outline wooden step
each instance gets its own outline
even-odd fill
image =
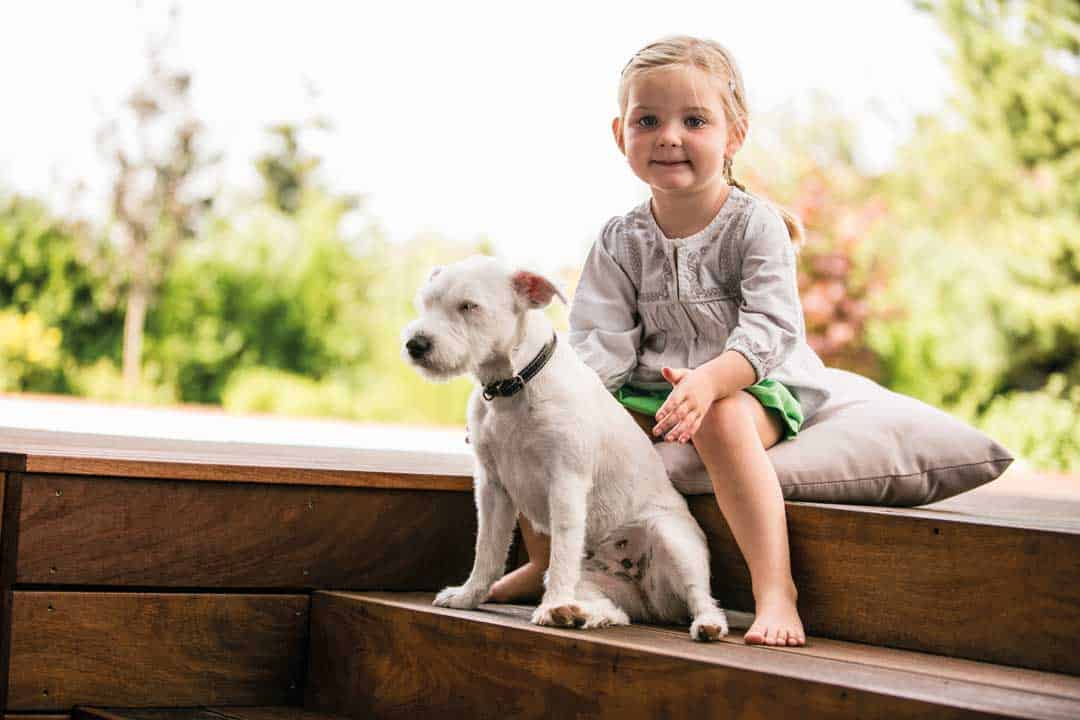
[[[328,714],[290,706],[273,706],[271,707],[206,707],[184,708],[112,708],[78,707],[72,713],[71,720],[346,720],[341,716]]]
[[[5,521],[14,587],[109,587],[263,589],[433,590],[462,581],[471,565],[476,523],[472,493],[427,489],[414,478],[415,488],[353,487],[194,481],[12,472],[7,474]],[[958,509],[904,509],[798,503],[786,504],[793,572],[800,595],[800,610],[808,632],[822,636],[1080,675],[1080,654],[1074,651],[1080,632],[1080,521],[1054,516],[981,515],[969,499]],[[713,592],[727,609],[754,610],[748,568],[712,496],[690,496],[690,508],[710,539]]]
[[[259,595],[166,593],[17,592],[13,594],[7,711],[57,712],[78,705],[182,706],[221,705],[298,705],[302,696],[308,633],[309,595]]]
[[[719,644],[694,643],[682,627],[636,626],[587,631],[540,628],[528,622],[532,607],[489,604],[474,612],[432,607],[430,593],[364,593],[318,592],[313,595],[311,639],[305,707],[357,717],[403,718],[485,718],[610,717],[626,720],[657,717],[942,718],[997,717],[1073,719],[1080,716],[1080,678],[813,637],[801,648],[746,646],[738,630]]]
[[[18,530],[15,581],[18,585],[131,586],[165,588],[335,588],[405,590],[438,589],[471,568],[476,509],[470,493],[432,490],[224,482],[8,472],[9,517]]]
[[[463,580],[471,564],[476,523],[467,465],[460,456],[195,442],[2,430],[0,434],[0,459],[6,468],[3,556],[13,589],[109,587],[251,589],[433,590]],[[1080,674],[1080,521],[1076,512],[1048,510],[992,497],[979,504],[979,490],[928,508],[904,509],[789,502],[786,506],[793,568],[804,626],[815,635],[1050,671]],[[753,610],[749,572],[712,496],[692,496],[689,505],[710,539],[714,593],[726,608]]]
[[[1080,520],[1055,517],[995,517],[987,506],[967,498],[963,505],[922,508],[892,508],[788,502],[786,507],[793,576],[799,593],[798,606],[806,631],[815,635],[1080,676]],[[691,510],[709,538],[713,592],[724,608],[754,611],[749,571],[714,499],[709,496],[688,497]]]

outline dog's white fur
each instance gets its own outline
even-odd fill
[[[534,624],[587,627],[628,624],[632,621],[684,623],[692,619],[691,638],[714,640],[728,633],[727,618],[710,594],[708,549],[704,535],[678,491],[670,483],[660,457],[643,432],[563,339],[548,363],[517,395],[485,401],[478,386],[468,404],[468,429],[476,457],[474,492],[479,517],[474,566],[464,585],[441,590],[434,604],[457,608],[477,608],[503,573],[518,511],[540,532],[551,536],[551,551],[543,599],[531,618]],[[403,330],[403,356],[429,378],[440,380],[470,372],[481,385],[519,373],[552,337],[552,325],[539,310],[560,292],[544,277],[523,271],[513,273],[491,258],[477,256],[435,270],[415,296],[420,317]],[[424,352],[414,342],[413,357],[405,346],[416,339],[431,346]]]

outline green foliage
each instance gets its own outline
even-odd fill
[[[102,357],[119,358],[119,346],[123,324],[122,310],[117,307],[117,290],[110,281],[110,247],[96,242],[87,227],[55,218],[39,201],[15,196],[0,202],[0,308],[9,308],[21,313],[34,313],[46,326],[58,328],[62,339],[62,352],[76,363],[90,363]]]
[[[279,414],[297,417],[311,417],[330,416],[342,418],[359,418],[352,388],[347,384],[337,380],[317,381],[304,375],[260,367],[251,367],[232,372],[223,391],[222,404],[225,409],[233,412]]]
[[[206,232],[183,250],[162,287],[160,297],[149,316],[145,360],[161,365],[164,381],[178,387],[182,401],[219,403],[230,374],[245,368],[264,367],[300,374],[317,380],[361,366],[369,350],[367,288],[370,282],[369,269],[338,230],[346,208],[332,197],[309,192],[293,216],[261,204],[211,224]]]
[[[163,405],[171,405],[179,402],[177,388],[162,381],[161,367],[153,363],[144,365],[138,384],[133,390],[124,382],[120,368],[109,358],[102,358],[90,365],[71,369],[67,372],[71,382],[71,392],[77,395],[108,402],[135,403]]]
[[[898,277],[886,299],[907,310],[898,318],[873,324],[869,331],[872,346],[883,358],[883,381],[892,388],[937,404],[1016,442],[1013,451],[1029,455],[1044,468],[1080,470],[1075,453],[1080,381],[1080,92],[1077,35],[1080,5],[1052,0],[1026,0],[1022,2],[945,0],[926,4],[955,43],[953,66],[958,88],[951,116],[922,119],[911,142],[899,152],[900,166],[882,183],[891,206],[890,221],[874,238],[877,245],[897,258]],[[1033,417],[1009,417],[1008,413],[1021,410],[1036,413]]]
[[[67,390],[67,384],[61,367],[62,359],[60,350],[61,334],[57,328],[48,327],[36,313],[31,312],[24,315],[10,310],[2,310],[0,314],[0,392],[16,392],[30,390],[49,392],[62,392]]]
[[[1052,375],[1043,389],[1033,392],[1014,392],[996,397],[979,421],[980,427],[1037,467],[1077,470],[1080,466],[1080,430],[1077,411],[1080,406],[1080,385],[1068,386],[1064,375]]]
[[[993,394],[1008,363],[1008,347],[995,320],[995,304],[986,286],[1008,281],[1001,257],[990,249],[976,254],[968,248],[943,245],[935,231],[894,227],[881,230],[876,239],[883,245],[888,244],[896,271],[888,287],[873,301],[899,310],[868,322],[867,342],[879,354],[883,382],[894,390],[954,412],[970,420],[976,417],[978,408]],[[888,243],[902,229],[901,237]]]

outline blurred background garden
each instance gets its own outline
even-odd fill
[[[365,159],[333,157],[327,137],[369,132],[357,123],[330,118],[319,106],[318,76],[290,118],[265,117],[254,154],[231,159],[228,137],[214,136],[191,99],[203,78],[184,59],[199,51],[190,38],[185,55],[173,52],[186,5],[139,8],[140,16],[166,17],[154,29],[138,31],[143,49],[138,78],[124,93],[124,103],[103,107],[91,142],[105,183],[86,211],[86,190],[76,178],[61,182],[66,193],[27,191],[4,165],[0,152],[0,393],[72,395],[109,402],[212,405],[237,412],[460,427],[472,383],[468,378],[438,385],[424,381],[400,359],[400,330],[413,317],[412,294],[431,266],[478,252],[495,254],[512,264],[544,257],[542,269],[571,291],[592,239],[586,231],[568,230],[570,251],[551,253],[525,230],[533,217],[521,216],[522,236],[509,229],[469,235],[433,228],[390,238],[373,204],[378,184],[357,192],[335,181],[335,167]],[[751,139],[736,158],[734,175],[751,189],[798,212],[809,231],[800,261],[800,284],[809,340],[827,364],[861,373],[975,424],[1040,471],[1080,473],[1080,5],[1073,0],[943,0],[904,5],[900,10],[932,25],[944,41],[942,51],[914,44],[893,61],[918,73],[914,58],[932,56],[950,79],[944,101],[930,112],[920,112],[886,162],[867,163],[858,118],[827,92],[809,92],[797,109],[776,106],[751,117]],[[408,137],[387,136],[414,175],[423,175],[426,164],[463,162],[441,115],[470,114],[470,93],[506,94],[504,113],[494,116],[484,111],[475,123],[513,124],[515,113],[544,114],[552,135],[529,133],[519,138],[522,174],[532,173],[526,158],[558,151],[560,133],[580,134],[585,127],[605,144],[597,155],[628,178],[616,200],[596,204],[593,226],[643,199],[644,189],[630,185],[629,173],[609,136],[618,72],[636,47],[667,32],[623,39],[625,53],[599,58],[605,69],[588,92],[603,98],[597,120],[573,109],[531,102],[492,81],[480,91],[463,91],[461,106],[425,102],[433,88],[415,83],[401,92],[412,104],[398,107],[373,102],[370,113],[431,116],[427,133],[446,133],[447,157],[410,157]],[[525,199],[533,213],[558,216],[569,183],[590,183],[587,169],[551,178],[544,196]],[[670,28],[716,38],[742,55],[723,24]],[[495,155],[515,156],[519,148],[499,137],[496,147],[478,148],[473,162],[485,164]],[[5,112],[34,117],[38,110],[5,90]],[[246,184],[228,180],[224,164],[243,162],[251,169]],[[34,58],[5,63],[4,73],[34,76]],[[352,70],[394,76],[396,58]],[[780,46],[770,49],[776,63],[797,65],[801,59]],[[500,44],[484,63],[511,63]],[[410,201],[421,208],[432,196],[420,186]],[[8,150],[25,141],[14,131],[3,133]],[[566,308],[549,311],[561,330],[566,326]],[[426,52],[402,36],[401,54]],[[742,65],[749,87],[760,75],[752,65]],[[855,32],[888,34],[891,27],[854,28]],[[258,33],[260,11],[253,5],[250,32]],[[243,104],[247,88],[237,86],[232,101]],[[561,77],[554,71],[543,80],[557,88]],[[18,8],[4,10],[8,20],[18,19]],[[297,47],[281,37],[280,52]]]

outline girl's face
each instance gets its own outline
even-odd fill
[[[628,160],[633,172],[656,192],[695,193],[726,184],[722,171],[725,154],[732,156],[742,142],[736,131],[730,131],[721,100],[721,83],[696,66],[679,65],[660,68],[638,74],[630,83],[626,115],[613,121],[613,129],[618,146]]]

